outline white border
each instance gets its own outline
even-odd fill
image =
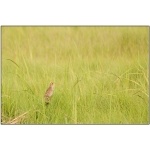
[[[13,0],[1,0],[0,9],[0,24],[3,25],[150,25],[150,21],[149,16],[150,12],[149,5],[149,0],[139,0],[135,1],[127,0],[105,0],[101,1],[95,0],[76,0],[72,1],[68,0],[55,0],[51,1],[49,0],[37,1],[25,0],[27,1]],[[148,149],[149,145],[149,138],[150,127],[145,125],[139,126],[141,125],[129,125],[131,126],[125,125],[84,125],[86,126],[78,125],[52,125],[48,126],[42,125],[15,125],[11,126],[7,125],[0,125],[0,145],[1,149],[13,149],[17,150],[24,149],[63,149],[67,150],[74,149],[116,149],[114,150],[127,149],[131,150],[135,149],[138,150],[144,149],[144,150]]]
[[[3,25],[149,25],[149,16],[150,12],[149,5],[149,0],[120,0],[74,0],[37,0],[38,1],[30,0],[26,0],[22,1],[18,0],[1,0],[0,11],[0,24]]]

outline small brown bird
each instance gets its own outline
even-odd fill
[[[44,96],[46,105],[48,105],[50,101],[53,94],[54,88],[54,84],[55,83],[51,82],[49,87],[46,91]]]

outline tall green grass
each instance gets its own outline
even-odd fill
[[[2,123],[6,124],[26,112],[28,113],[17,121],[18,124],[148,124],[149,120],[148,111],[149,111],[148,100],[149,96],[148,89],[148,36],[149,32],[148,27],[2,27]],[[43,96],[51,81],[55,82],[55,89],[53,97],[48,107],[45,106]]]

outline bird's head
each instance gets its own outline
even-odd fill
[[[54,83],[52,81],[50,84],[51,87],[54,87]]]

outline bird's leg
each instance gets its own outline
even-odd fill
[[[48,106],[49,102],[50,102],[48,96],[45,101],[45,105]]]

